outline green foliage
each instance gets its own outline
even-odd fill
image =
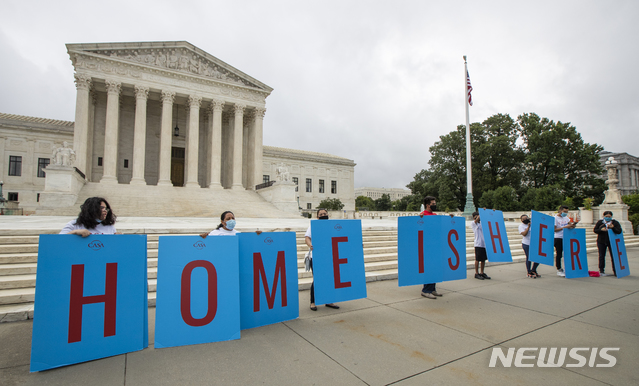
[[[626,195],[622,197],[622,201],[629,206],[629,215],[628,217],[632,224],[633,228],[633,234],[637,234],[639,231],[639,193],[634,193],[636,194]]]
[[[392,209],[392,203],[389,194],[382,194],[382,196],[373,202],[375,202],[375,210],[382,211],[388,211]]]
[[[479,206],[483,208],[488,208],[505,211],[516,211],[520,209],[520,206],[517,193],[512,187],[506,186],[493,190],[485,191],[480,199]]]
[[[593,203],[594,199],[592,198],[585,198],[583,201],[583,206],[585,210],[592,210]]]
[[[367,210],[376,210],[374,201],[370,197],[364,196],[358,196],[355,201],[356,210],[360,210],[362,208],[367,208]]]
[[[528,210],[530,209],[540,211],[556,210],[558,206],[562,204],[563,200],[563,197],[557,188],[552,186],[547,187],[537,188],[529,188],[520,200],[520,208],[524,210]]]
[[[576,129],[568,123],[556,122],[532,114],[521,114],[515,122],[509,115],[499,114],[493,115],[481,123],[473,123],[470,127],[472,150],[472,165],[473,193],[480,207],[553,210],[565,201],[574,208],[581,206],[585,197],[592,197],[595,203],[602,202],[606,184],[600,176],[603,172],[598,155],[603,149],[598,145],[585,143]],[[430,149],[429,169],[425,169],[416,174],[413,181],[407,185],[413,195],[420,198],[429,195],[437,197],[439,207],[453,209],[464,207],[466,198],[466,174],[465,125],[459,125],[457,129],[441,137]]]
[[[318,208],[321,208],[329,210],[341,210],[344,206],[340,199],[336,198],[328,198],[323,200],[319,203]]]
[[[573,210],[577,209],[577,205],[575,205],[574,200],[572,197],[567,197],[562,203],[562,205],[564,205],[568,206],[569,210]]]

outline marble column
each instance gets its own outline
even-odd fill
[[[146,185],[146,182],[144,178],[146,149],[146,129],[147,103],[149,88],[147,87],[135,85],[136,101],[134,131],[133,156],[133,165],[132,178],[130,182],[131,185]]]
[[[254,190],[256,185],[262,183],[263,157],[263,121],[266,110],[265,108],[256,108],[254,114],[254,121],[252,127],[252,141],[249,142],[249,153],[251,156],[251,171],[249,180],[250,184],[249,188]]]
[[[75,166],[85,174],[87,171],[87,164],[91,157],[87,152],[89,124],[90,91],[91,85],[91,77],[86,74],[74,74],[77,92],[74,131],[74,141],[73,145],[76,156]]]
[[[190,95],[188,101],[190,110],[189,111],[189,122],[188,126],[186,151],[187,173],[185,186],[195,188],[200,187],[198,180],[198,161],[199,139],[199,112],[202,99],[201,97]]]
[[[222,147],[222,114],[224,106],[224,101],[214,99],[211,103],[212,118],[211,139],[209,146],[211,150],[210,173],[210,183],[209,188],[214,189],[222,189],[221,181]]]
[[[162,93],[162,107],[161,130],[160,143],[159,166],[159,175],[158,186],[173,186],[171,179],[171,158],[172,136],[172,108],[175,96],[175,92],[163,90]]]
[[[89,123],[88,128],[87,148],[86,173],[86,181],[93,181],[92,169],[93,167],[93,162],[97,162],[97,157],[94,161],[94,156],[93,152],[94,146],[94,133],[95,129],[94,125],[95,119],[95,107],[97,103],[96,94],[94,89],[90,93]]]
[[[253,118],[253,111],[248,111],[244,113],[243,120],[244,127],[243,128],[243,155],[242,162],[243,166],[242,179],[242,184],[245,188],[250,189],[249,174],[251,168],[249,152],[250,147],[249,143],[252,130]]]
[[[243,152],[243,114],[246,106],[241,104],[236,104],[234,107],[234,112],[235,116],[234,120],[233,141],[233,152],[232,175],[231,189],[238,190],[243,189],[242,180],[242,172],[243,164],[242,166]]]
[[[106,80],[107,94],[107,101],[106,112],[104,150],[103,168],[104,172],[100,182],[105,183],[118,184],[117,171],[119,116],[119,98],[121,90],[121,83],[116,81]]]

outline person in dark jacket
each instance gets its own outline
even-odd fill
[[[622,229],[620,223],[612,218],[613,216],[612,211],[604,211],[602,219],[598,220],[594,228],[594,233],[598,234],[597,241],[597,246],[599,254],[599,268],[601,276],[608,276],[605,272],[605,261],[606,249],[610,253],[614,277],[616,273],[608,232],[609,229],[613,231],[616,235],[622,233]]]

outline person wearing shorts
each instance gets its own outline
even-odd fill
[[[475,261],[475,278],[480,280],[491,279],[484,271],[485,265],[486,260],[487,262],[487,255],[485,246],[485,242],[483,232],[480,222],[480,217],[478,212],[474,212],[472,215],[474,221],[471,223],[471,227],[474,233]]]

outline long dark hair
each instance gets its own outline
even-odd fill
[[[224,221],[225,218],[228,213],[234,214],[230,211],[226,211],[222,213],[221,217],[221,221]],[[220,223],[217,227],[216,229],[219,229],[225,226],[224,225],[223,223]]]
[[[104,225],[113,225],[116,221],[116,216],[111,209],[110,205],[104,198],[98,197],[92,197],[87,199],[81,206],[81,211],[76,220],[76,224],[82,225],[88,229],[94,229],[99,223],[95,220],[101,218],[101,210],[100,208],[101,202],[104,202],[108,210],[107,216],[101,223]]]

